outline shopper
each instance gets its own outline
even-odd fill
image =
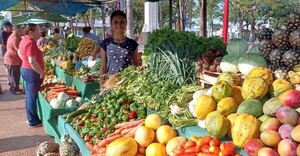
[[[121,71],[130,65],[134,65],[140,68],[141,63],[138,58],[138,43],[135,41],[125,36],[127,22],[125,13],[119,10],[116,11],[111,14],[111,25],[112,37],[110,38],[105,39],[101,44],[101,49],[100,54],[101,59],[100,76],[101,82],[99,83],[103,84],[107,75],[105,74],[115,74]]]
[[[41,122],[37,114],[37,108],[36,101],[38,96],[38,92],[41,86],[44,76],[44,65],[42,52],[38,49],[36,41],[40,38],[40,32],[38,27],[34,24],[28,24],[24,30],[25,35],[21,41],[19,46],[19,50],[22,61],[21,74],[25,82],[26,98],[26,110],[29,127],[37,127],[41,126]]]
[[[75,34],[73,33],[72,33],[71,29],[68,27],[66,26],[62,29],[64,30],[65,38],[69,38],[73,36]]]
[[[4,63],[7,69],[8,73],[8,78],[10,86],[10,89],[11,93],[16,95],[23,94],[23,91],[19,88],[20,74],[20,70],[22,63],[22,61],[18,54],[18,50],[19,44],[21,40],[21,36],[23,36],[23,26],[19,25],[18,25],[14,27],[14,31],[13,32],[10,36],[7,41],[7,51],[5,54],[4,59]]]
[[[6,44],[7,46],[7,41],[9,37],[12,33],[12,25],[9,21],[5,21],[3,24],[3,31],[0,32],[0,48],[2,56],[4,57],[5,54],[7,50]]]
[[[96,35],[90,32],[91,31],[91,27],[87,26],[89,27],[83,27],[82,29],[84,36],[83,34],[83,38],[86,37],[91,39],[94,40],[97,46],[100,46],[100,38]]]
[[[41,36],[38,40],[37,43],[38,48],[42,49],[40,48],[42,48],[47,44],[46,33],[45,31],[42,31],[40,32]]]

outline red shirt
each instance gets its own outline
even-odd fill
[[[15,31],[13,34],[12,33],[8,39],[7,44],[7,52],[5,53],[4,60],[4,64],[9,65],[22,65],[22,61],[17,52],[18,50],[19,44],[21,40],[21,39],[16,33]]]
[[[31,65],[28,60],[28,56],[32,56],[35,57],[38,63],[42,69],[44,69],[44,65],[42,52],[38,49],[36,41],[32,39],[28,36],[25,36],[21,41],[19,45],[19,49],[22,61],[22,67],[24,68],[33,69]]]

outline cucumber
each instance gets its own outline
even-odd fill
[[[82,110],[77,110],[73,112],[68,114],[66,118],[66,120],[69,124],[71,122],[73,118],[81,114],[86,113],[89,111],[85,109],[80,109]]]

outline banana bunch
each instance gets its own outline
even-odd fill
[[[83,38],[82,38],[79,44],[78,49],[77,51],[79,52],[79,56],[82,57],[87,55],[91,55],[89,54],[95,49],[96,45],[95,41],[86,37],[85,37]]]
[[[290,82],[295,85],[296,84],[300,84],[300,64],[299,64],[295,66],[294,65],[293,71],[289,71],[288,76],[289,74]]]

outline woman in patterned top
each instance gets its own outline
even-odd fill
[[[100,77],[102,77],[106,74],[114,74],[119,72],[123,70],[127,67],[131,65],[134,65],[140,68],[140,62],[138,58],[138,43],[135,41],[125,36],[127,23],[126,17],[125,13],[119,10],[116,11],[111,14],[111,27],[112,37],[110,38],[105,39],[101,44],[101,50],[100,52],[101,60]]]

